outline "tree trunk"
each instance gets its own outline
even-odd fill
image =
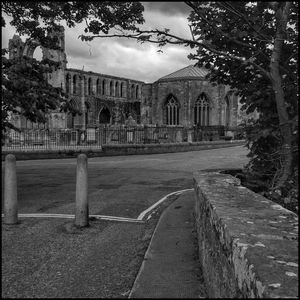
[[[270,72],[271,80],[273,88],[275,94],[275,98],[279,120],[279,125],[283,141],[282,148],[283,164],[283,168],[282,173],[276,185],[275,189],[282,188],[285,184],[292,172],[292,162],[293,158],[292,151],[292,130],[286,105],[284,100],[284,93],[282,85],[282,79],[279,70],[279,66],[280,58],[282,50],[283,43],[286,36],[286,30],[289,13],[291,2],[287,2],[283,3],[278,2],[276,3],[277,7],[276,16],[276,21],[277,29],[274,44],[273,52],[271,57],[270,68]]]

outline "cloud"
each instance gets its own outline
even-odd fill
[[[171,15],[167,14],[163,11],[162,11],[145,10],[144,15],[145,20],[146,22],[140,27],[143,29],[158,29],[162,30],[166,28],[170,29],[172,34],[174,34],[180,37],[186,38],[190,38],[190,30],[188,24],[187,15]]]
[[[89,71],[133,79],[151,83],[166,75],[193,63],[193,62],[187,59],[187,55],[191,52],[190,48],[178,45],[167,45],[162,48],[163,53],[158,53],[159,48],[154,44],[146,43],[142,44],[130,39],[124,38],[97,38],[89,42],[82,42],[78,37],[83,31],[83,24],[77,24],[75,28],[69,28],[65,25],[65,48],[67,56],[68,68],[83,69]],[[187,6],[180,2],[144,2],[145,9],[144,13],[145,21],[143,28],[161,29],[170,28],[173,33],[186,38],[190,38],[190,34],[187,19],[188,13]],[[3,47],[8,46],[8,39],[13,37],[15,30],[8,23],[5,29],[2,29],[2,43]]]
[[[186,58],[190,51],[184,48],[179,48],[171,46],[165,49],[163,53],[158,53],[156,46],[152,44],[142,45],[145,48],[133,47],[128,47],[123,45],[117,40],[106,41],[102,39],[92,47],[92,54],[95,47],[100,54],[96,59],[86,53],[79,60],[71,55],[68,56],[68,67],[81,69],[84,64],[84,70],[134,79],[149,82],[153,82],[163,76],[188,65],[191,62]]]
[[[185,16],[189,14],[191,10],[188,5],[187,5],[183,2],[142,2],[143,5],[145,9],[145,11],[153,11],[154,13],[159,12],[164,12],[165,15],[170,16],[179,15],[183,15]]]

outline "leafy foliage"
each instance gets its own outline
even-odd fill
[[[5,127],[12,127],[9,123],[8,118],[9,114],[23,112],[23,115],[28,119],[34,122],[45,122],[44,114],[50,110],[57,108],[61,99],[63,101],[61,89],[52,87],[47,81],[44,75],[51,71],[51,67],[27,57],[23,57],[12,59],[7,59],[6,57],[2,57],[2,119]]]
[[[291,189],[291,182],[296,183],[295,174],[297,167],[295,163],[298,161],[298,68],[297,64],[298,50],[298,3],[274,2],[213,2],[187,2],[193,9],[189,18],[193,30],[194,38],[201,41],[206,47],[198,47],[196,54],[189,56],[193,59],[198,59],[198,66],[203,66],[211,70],[210,81],[230,85],[241,98],[242,108],[249,114],[256,110],[259,114],[259,118],[245,125],[250,161],[246,169],[249,177],[257,186],[264,187],[266,194],[273,194],[277,192],[281,197],[287,197]],[[287,17],[287,26],[282,21],[285,16]],[[274,60],[278,60],[278,69],[274,64]],[[284,151],[284,147],[289,147],[289,152]],[[282,99],[277,95],[282,92]],[[279,40],[283,41],[282,45],[278,44]]]
[[[3,3],[3,11],[14,19],[9,23],[15,27],[18,33],[22,35],[27,34],[32,38],[38,40],[44,47],[44,43],[47,42],[47,35],[58,28],[61,21],[65,21],[68,27],[73,27],[78,23],[85,22],[86,26],[84,31],[93,33],[98,32],[106,33],[111,29],[117,26],[125,30],[135,30],[136,24],[140,24],[144,22],[142,15],[143,7],[139,2],[126,2],[104,1],[93,2],[73,1],[60,2],[46,1],[33,1],[29,2],[11,1],[7,1]],[[2,22],[4,22],[3,15]]]

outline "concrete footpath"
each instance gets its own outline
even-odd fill
[[[193,212],[194,212],[194,190],[182,195],[175,201],[164,211],[159,220],[144,258],[143,262],[133,286],[129,298],[205,298],[206,294],[201,271],[198,259],[196,234],[195,232]]]

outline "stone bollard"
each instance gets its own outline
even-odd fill
[[[16,224],[18,221],[18,212],[17,193],[17,189],[16,166],[16,159],[14,155],[12,154],[8,154],[5,159],[5,167],[4,190],[4,223],[7,224]]]
[[[88,203],[88,183],[87,160],[87,156],[84,154],[80,154],[77,158],[77,162],[76,185],[76,204],[75,221],[75,225],[79,227],[84,227],[89,225],[88,218],[89,220]]]

